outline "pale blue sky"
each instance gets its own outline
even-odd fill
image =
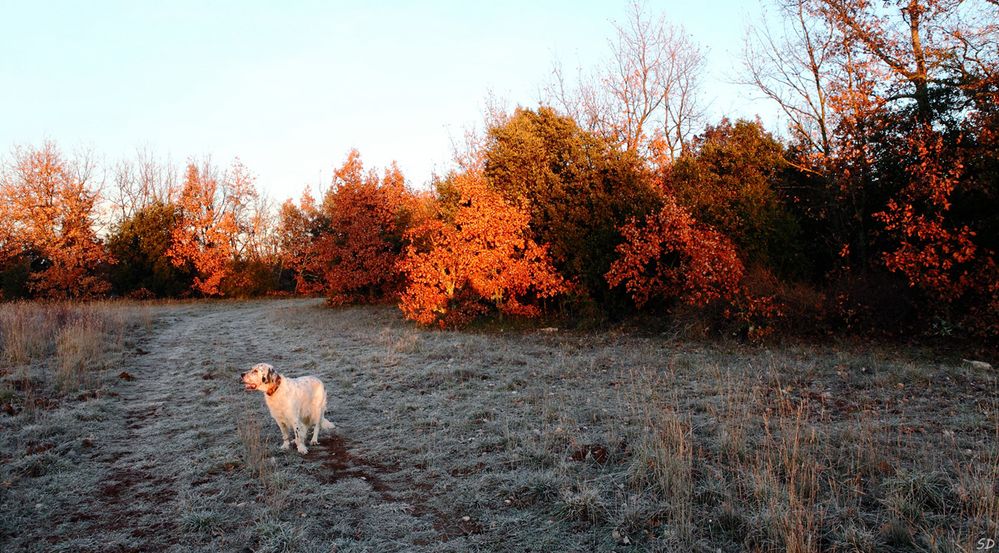
[[[605,58],[613,21],[625,18],[626,1],[382,2],[200,1],[53,2],[0,0],[0,148],[6,153],[13,145],[55,140],[65,152],[88,147],[110,161],[145,147],[176,161],[209,153],[220,164],[238,155],[258,177],[258,186],[279,201],[329,177],[351,147],[358,148],[367,164],[382,166],[395,159],[413,185],[422,186],[434,171],[448,168],[452,139],[478,121],[489,91],[513,104],[536,105],[556,57],[568,67],[593,65]],[[722,115],[771,118],[771,107],[753,100],[753,90],[733,85],[747,17],[756,17],[757,0],[659,1],[648,1],[649,10],[664,12],[672,22],[683,25],[708,50],[709,72],[702,79],[713,120]]]

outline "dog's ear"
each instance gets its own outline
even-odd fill
[[[257,363],[252,367],[252,371],[258,373],[261,382],[265,383],[269,382],[272,370],[271,364],[263,363]]]
[[[262,368],[262,381],[265,383],[270,383],[273,378],[273,368],[269,365],[264,365]]]

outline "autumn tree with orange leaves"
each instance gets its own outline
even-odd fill
[[[928,125],[908,136],[909,155],[913,161],[906,167],[909,181],[875,218],[884,225],[886,236],[890,241],[882,255],[884,264],[889,270],[904,275],[909,285],[927,296],[934,304],[937,315],[946,313],[949,307],[963,300],[975,316],[965,318],[964,323],[976,332],[993,333],[999,331],[999,273],[995,259],[995,252],[982,245],[969,221],[952,215],[954,195],[962,185],[965,163],[956,149],[946,147],[943,137]]]
[[[375,170],[365,171],[359,153],[353,149],[343,165],[335,172],[333,185],[324,198],[322,210],[329,224],[330,232],[320,235],[315,244],[314,252],[319,263],[325,265],[326,294],[333,305],[351,302],[376,302],[395,299],[402,284],[401,276],[396,267],[402,248],[403,234],[408,226],[411,205],[411,194],[407,191],[403,175],[394,164],[386,170],[380,180]]]
[[[46,143],[38,148],[16,149],[12,165],[5,171],[0,187],[0,260],[24,259],[29,269],[29,289],[35,296],[56,299],[88,299],[105,293],[111,288],[100,269],[111,260],[95,232],[95,208],[100,192],[91,182],[93,166],[85,156],[71,161],[64,159],[54,144]]]
[[[407,233],[410,242],[399,265],[408,282],[399,305],[406,317],[422,324],[445,327],[465,324],[477,316],[493,310],[501,314],[531,317],[540,314],[537,301],[566,292],[566,284],[552,265],[547,246],[535,243],[530,237],[529,214],[504,200],[501,194],[493,190],[481,174],[475,172],[452,175],[447,180],[447,188],[455,201],[454,208],[443,210],[439,217],[427,221]]]
[[[963,316],[950,312],[953,306],[962,311],[989,301],[990,291],[996,288],[995,233],[997,198],[993,185],[967,170],[968,162],[976,157],[976,144],[991,131],[980,125],[990,120],[984,114],[994,113],[999,62],[999,5],[979,1],[899,0],[879,6],[855,0],[821,0],[816,3],[817,12],[837,31],[846,70],[835,82],[832,106],[839,117],[837,147],[833,167],[846,178],[835,177],[865,200],[874,234],[859,246],[871,245],[870,253],[858,252],[865,258],[903,277],[916,294],[924,313],[980,329],[984,318]],[[999,330],[999,317],[991,316],[992,325]],[[984,157],[997,158],[995,150]]]
[[[909,137],[914,162],[907,168],[911,179],[898,198],[889,200],[885,210],[876,214],[890,234],[899,236],[897,245],[883,254],[888,269],[904,273],[912,286],[920,287],[938,300],[949,303],[958,298],[972,283],[971,272],[977,249],[973,241],[974,232],[966,226],[954,226],[947,221],[947,212],[952,208],[950,199],[963,168],[962,160],[950,158],[944,149],[942,137],[927,128]]]
[[[793,141],[787,151],[787,164],[801,172],[787,184],[788,204],[797,213],[810,254],[823,278],[837,281],[836,308],[846,320],[854,320],[857,313],[892,313],[871,326],[910,329],[931,319],[944,320],[944,326],[981,334],[982,320],[999,318],[981,314],[978,306],[991,305],[996,299],[995,253],[999,248],[999,194],[995,185],[999,156],[994,145],[999,66],[999,4],[992,0],[885,0],[775,0],[785,18],[783,37],[776,28],[756,32],[747,52],[749,80],[783,109],[790,119]]]
[[[180,220],[173,232],[173,239],[168,255],[176,266],[190,268],[195,274],[193,285],[194,291],[205,296],[222,296],[222,281],[232,275],[232,262],[246,245],[250,229],[248,221],[249,207],[256,196],[252,178],[244,166],[237,160],[229,171],[220,175],[210,163],[205,162],[200,167],[194,163],[188,164],[183,187],[178,201]]]
[[[328,220],[321,212],[313,196],[306,189],[297,204],[289,198],[283,203],[278,214],[278,227],[277,231],[279,248],[282,265],[294,275],[295,291],[301,294],[313,294],[322,292],[325,287],[325,270],[319,259],[314,253],[315,249],[314,243],[323,235],[329,232]]]
[[[403,248],[403,235],[411,224],[418,205],[417,197],[407,189],[403,175],[393,163],[380,177],[375,170],[365,170],[359,152],[352,150],[343,165],[335,171],[332,186],[323,197],[322,205],[317,206],[312,196],[306,192],[297,206],[289,200],[281,208],[279,233],[285,264],[295,272],[296,288],[301,293],[325,293],[333,305],[356,302],[367,303],[390,301],[397,298],[403,280],[396,265]]]

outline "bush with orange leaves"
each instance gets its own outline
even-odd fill
[[[931,300],[931,309],[943,315],[958,302],[968,304],[963,323],[972,333],[984,335],[999,335],[999,269],[996,265],[994,252],[981,246],[975,231],[952,213],[953,196],[962,183],[964,164],[959,153],[949,151],[941,135],[927,125],[913,131],[907,139],[911,163],[906,169],[909,181],[895,198],[889,200],[884,211],[874,214],[874,218],[884,223],[886,235],[893,243],[883,254],[884,265],[891,271],[904,274],[910,287],[920,290]]]
[[[355,302],[368,303],[393,300],[397,297],[402,281],[396,266],[402,247],[403,234],[409,223],[411,194],[406,189],[403,175],[394,164],[385,171],[380,180],[374,170],[364,172],[358,151],[353,150],[343,166],[335,172],[334,185],[324,199],[322,208],[332,232],[322,234],[313,247],[319,262],[325,264],[325,284],[330,303],[335,305]]]
[[[889,200],[885,210],[875,214],[875,218],[884,223],[886,231],[897,243],[884,254],[884,262],[888,269],[904,274],[912,287],[919,288],[936,300],[946,303],[952,303],[974,284],[973,276],[978,249],[973,239],[975,234],[967,225],[953,224],[950,219],[951,196],[959,182],[963,167],[960,159],[949,159],[941,137],[930,128],[916,130],[907,140],[914,162],[906,169],[911,179],[896,199]]]
[[[639,309],[654,300],[670,301],[676,299],[693,306],[705,306],[717,300],[732,302],[738,298],[744,269],[730,240],[718,232],[697,223],[691,215],[673,199],[667,197],[661,210],[648,216],[643,222],[632,220],[620,229],[625,241],[617,247],[617,256],[605,278],[612,287],[623,285]]]
[[[283,203],[278,214],[278,226],[277,233],[283,266],[293,274],[296,293],[309,295],[322,292],[325,288],[324,271],[314,251],[314,243],[320,236],[328,231],[328,222],[321,212],[313,196],[306,189],[297,205],[290,198]]]
[[[406,317],[422,324],[446,327],[462,326],[479,315],[495,310],[502,314],[530,317],[540,314],[537,300],[554,296],[566,291],[566,283],[552,266],[547,245],[539,245],[529,238],[529,214],[504,200],[500,194],[492,190],[479,172],[451,175],[447,183],[448,192],[458,201],[453,208],[443,209],[441,215],[425,222],[407,233],[410,242],[399,265],[408,282],[402,294],[400,307]]]
[[[403,235],[411,224],[419,200],[406,187],[403,175],[394,164],[380,178],[375,170],[365,171],[359,153],[353,149],[343,165],[335,171],[333,184],[318,207],[307,192],[298,206],[288,201],[282,208],[279,234],[287,265],[295,272],[296,286],[299,293],[326,293],[331,304],[370,303],[395,300],[402,285],[402,277],[396,266],[403,248]]]

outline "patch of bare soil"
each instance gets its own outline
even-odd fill
[[[432,485],[402,476],[389,482],[385,477],[400,475],[399,465],[386,465],[352,454],[342,436],[334,435],[320,440],[320,447],[309,449],[320,454],[321,468],[314,473],[317,479],[326,484],[334,484],[345,479],[358,479],[367,483],[386,505],[404,500],[410,507],[406,510],[415,517],[429,519],[438,535],[433,539],[422,538],[413,542],[418,545],[427,545],[436,541],[445,542],[455,537],[480,533],[484,530],[480,524],[461,514],[445,512],[430,505],[427,501],[432,491]],[[456,476],[468,476],[472,471],[455,470],[451,473]],[[480,463],[477,468],[481,469],[485,465]]]

